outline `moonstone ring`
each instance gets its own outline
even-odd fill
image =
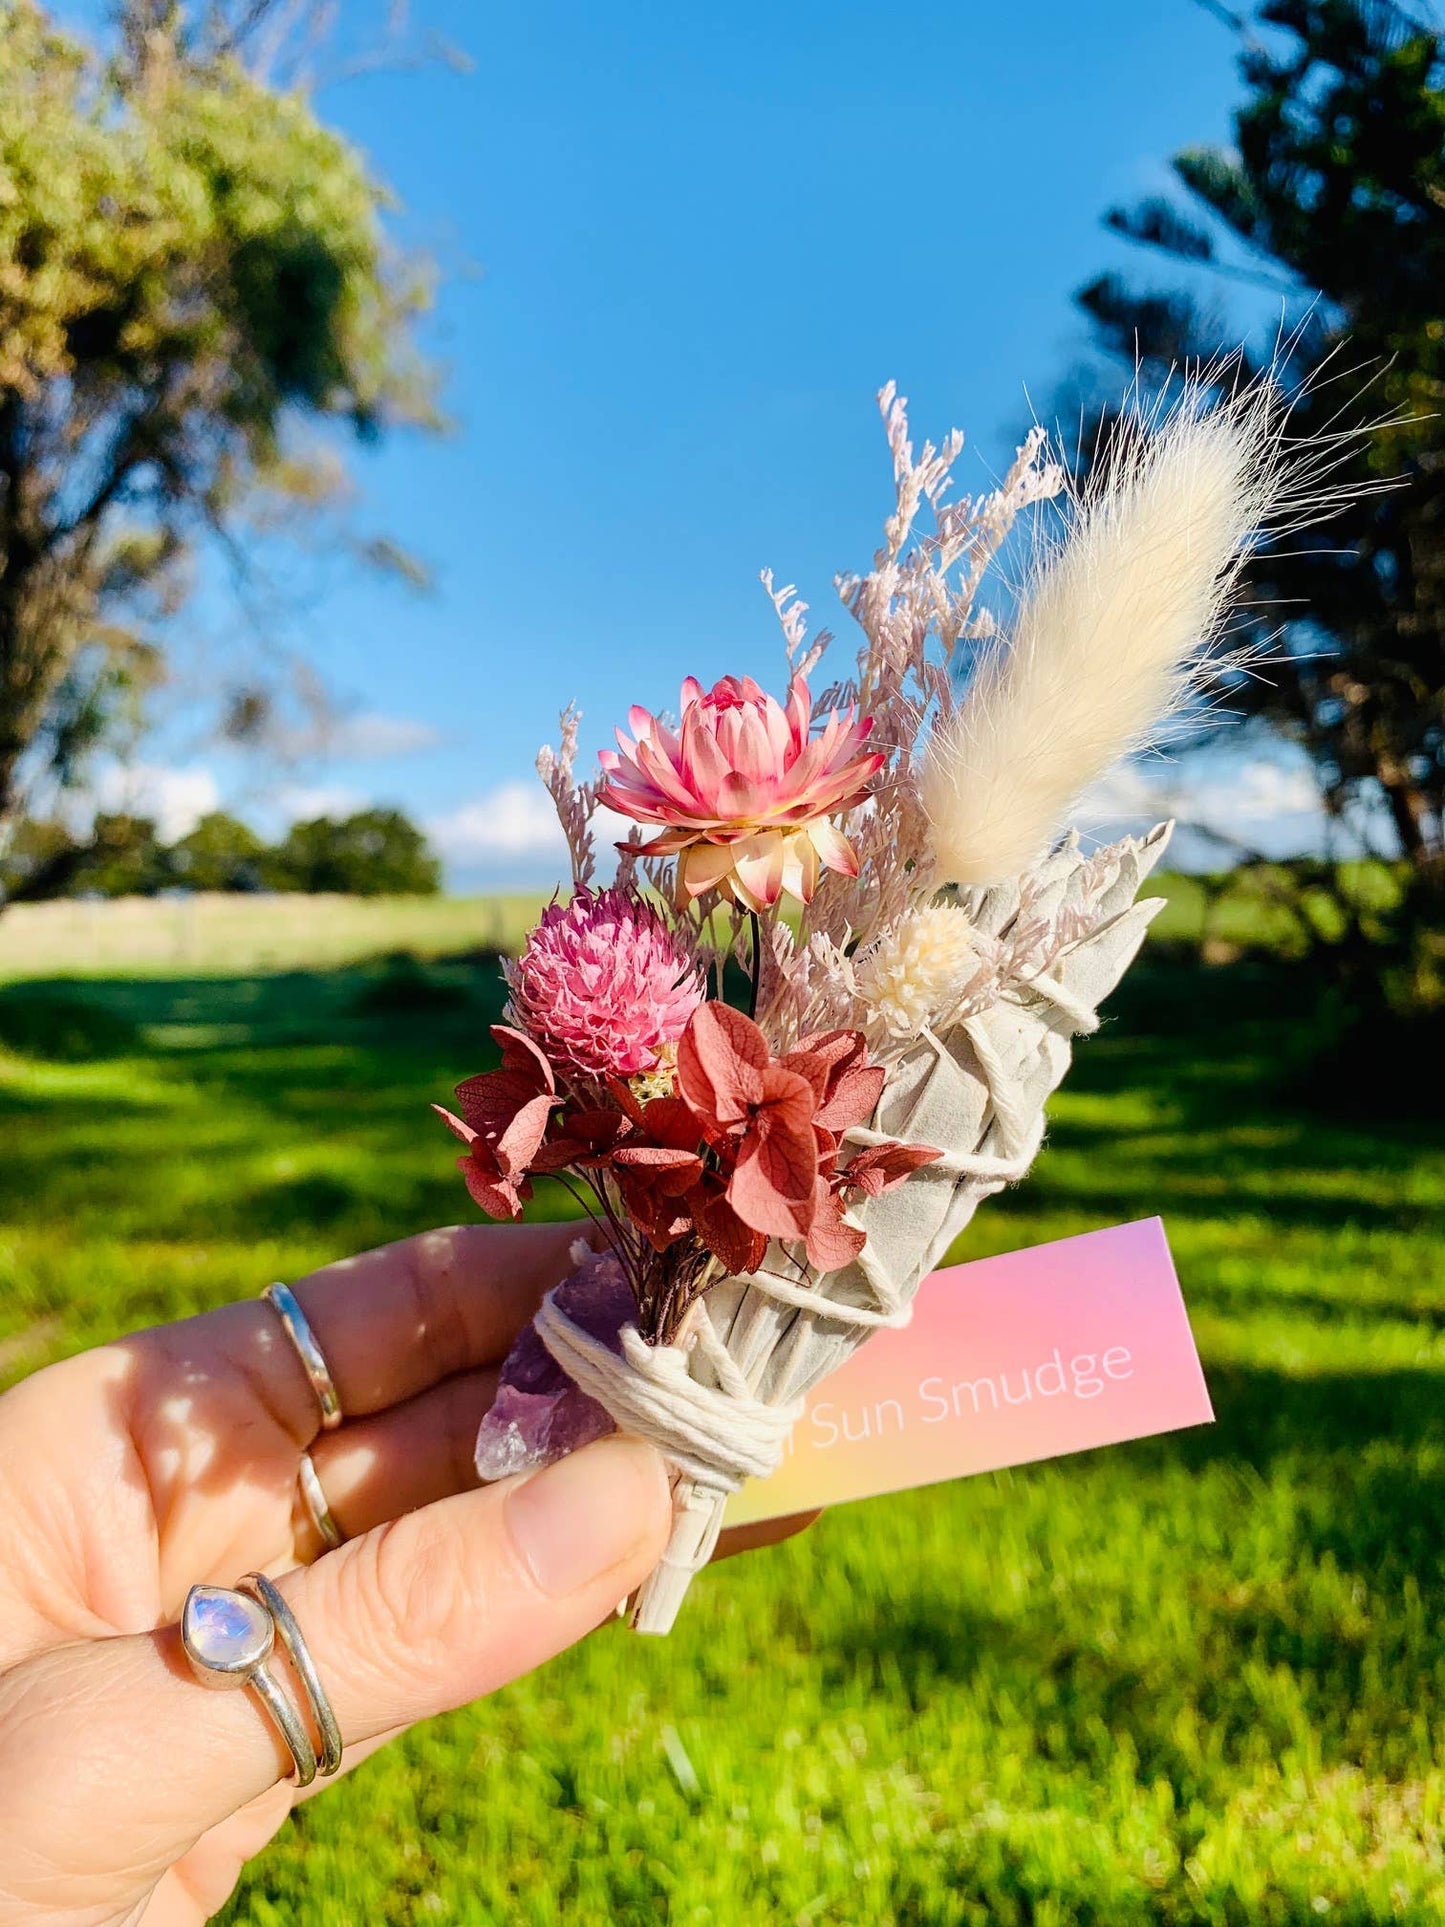
[[[323,1353],[300,1303],[287,1285],[277,1281],[264,1289],[262,1295],[275,1311],[299,1358],[318,1401],[322,1430],[332,1430],[341,1424],[343,1416],[339,1394]]]
[[[293,1760],[293,1781],[298,1788],[309,1786],[319,1773],[333,1774],[341,1763],[342,1743],[336,1719],[301,1630],[283,1596],[263,1574],[248,1573],[234,1590],[201,1584],[191,1588],[184,1605],[181,1623],[182,1646],[190,1667],[201,1684],[211,1688],[249,1688],[277,1728]],[[320,1753],[295,1705],[269,1664],[278,1640],[287,1654],[320,1741]]]

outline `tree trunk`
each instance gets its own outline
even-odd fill
[[[1403,856],[1413,871],[1423,876],[1440,861],[1438,816],[1431,799],[1423,787],[1392,772],[1381,772],[1379,776]]]

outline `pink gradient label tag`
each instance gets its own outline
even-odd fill
[[[1161,1220],[1152,1218],[946,1269],[924,1280],[908,1327],[877,1332],[811,1395],[783,1463],[771,1477],[745,1486],[728,1504],[727,1524],[752,1522],[1210,1422],[1214,1417]]]

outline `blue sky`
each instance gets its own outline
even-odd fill
[[[357,465],[364,516],[425,558],[435,587],[421,598],[338,565],[292,629],[354,719],[330,754],[289,772],[246,770],[173,738],[147,750],[149,776],[180,815],[217,793],[262,820],[327,801],[392,799],[432,826],[460,884],[551,874],[545,812],[530,761],[566,699],[580,703],[591,750],[633,701],[666,705],[683,673],[780,675],[777,630],[756,576],[767,565],[827,612],[835,570],[866,565],[889,499],[889,471],[873,394],[891,376],[909,398],[916,436],[968,431],[961,481],[975,486],[1006,459],[1034,401],[1044,410],[1088,338],[1070,294],[1102,266],[1150,264],[1100,229],[1104,208],[1164,184],[1164,158],[1181,145],[1227,138],[1237,46],[1229,33],[1192,0],[1037,0],[1014,6],[739,0],[709,9],[627,0],[607,8],[555,0],[508,7],[416,0],[415,22],[456,42],[473,67],[373,74],[324,91],[321,111],[363,148],[403,202],[398,234],[436,255],[444,276],[427,343],[446,366],[447,437],[399,439]]]

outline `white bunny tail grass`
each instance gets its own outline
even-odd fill
[[[1287,409],[1270,381],[1257,380],[1211,408],[1203,400],[1220,376],[1215,369],[1192,381],[1161,421],[1127,424],[1116,437],[1102,480],[1086,485],[1064,538],[1037,566],[1010,642],[984,659],[958,707],[940,719],[924,754],[921,791],[931,833],[935,884],[991,885],[1021,870],[1047,847],[1084,790],[1120,757],[1144,743],[1183,701],[1205,654],[1218,639],[1240,567],[1258,530],[1311,522],[1337,495],[1322,483],[1339,454],[1327,444],[1286,444]]]

